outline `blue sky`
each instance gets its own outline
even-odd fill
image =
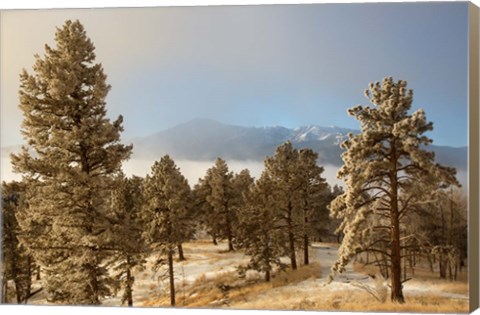
[[[429,134],[437,145],[467,146],[467,87],[468,63],[467,2],[451,3],[333,4],[218,7],[52,10],[16,11],[2,12],[1,27],[1,146],[18,144],[22,142],[20,134],[21,113],[18,109],[18,75],[23,67],[31,72],[35,53],[43,54],[43,43],[53,44],[54,29],[68,19],[80,19],[96,47],[97,61],[102,63],[112,88],[107,100],[109,116],[124,115],[124,139],[150,134],[195,118],[209,118],[228,123],[249,126],[282,125],[288,127],[312,124],[359,128],[359,123],[345,113],[353,105],[368,103],[362,93],[369,83],[387,76],[407,80],[414,93],[413,109],[424,108],[430,121],[434,121],[434,131]]]

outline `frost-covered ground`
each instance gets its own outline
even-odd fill
[[[226,243],[220,243],[217,247],[207,241],[195,241],[183,245],[187,260],[182,262],[175,261],[175,275],[177,299],[183,301],[185,306],[222,307],[254,309],[344,309],[360,298],[366,307],[359,306],[360,310],[368,310],[371,303],[378,303],[358,284],[375,288],[375,280],[365,274],[354,271],[350,264],[345,273],[336,276],[334,281],[327,285],[327,278],[331,267],[336,260],[338,246],[334,244],[318,243],[312,245],[310,259],[314,267],[308,270],[308,274],[282,282],[278,281],[268,285],[263,282],[263,275],[255,272],[249,272],[245,280],[238,280],[236,266],[248,263],[248,258],[241,251],[227,252]],[[153,272],[151,267],[155,257],[151,256],[148,260],[145,270],[135,272],[135,284],[133,290],[134,306],[168,306],[168,280],[160,278],[160,273]],[[463,290],[451,290],[451,283],[445,282],[426,281],[422,279],[414,279],[404,284],[404,295],[416,303],[436,303],[440,305],[447,303],[449,299],[456,302],[461,301],[463,305],[467,305],[469,295]],[[230,291],[231,294],[221,294],[214,290],[206,294],[212,295],[206,299],[198,289],[204,283],[216,283],[209,286],[214,288],[223,276],[238,291]],[[120,306],[120,292],[117,296],[108,298],[102,302],[104,306]],[[46,304],[44,292],[40,292],[29,301],[30,304]],[[450,310],[441,308],[445,313]],[[464,310],[456,308],[451,311]],[[297,261],[302,262],[302,256]],[[376,310],[383,309],[381,305]]]

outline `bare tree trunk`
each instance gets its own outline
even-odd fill
[[[446,265],[445,261],[443,257],[440,257],[439,260],[439,275],[441,279],[446,279]]]
[[[307,231],[308,231],[308,212],[305,208],[304,213],[305,232],[304,235],[304,265],[308,265],[309,263],[309,239]]]
[[[287,219],[287,223],[289,242],[289,246],[291,265],[292,269],[295,270],[297,269],[296,257],[295,248],[295,241],[293,231],[293,224],[291,214],[292,216],[292,209],[291,202],[289,202],[288,207]]]
[[[8,303],[8,281],[5,277],[1,280],[3,280],[2,297],[2,304],[4,304]]]
[[[19,285],[19,281],[14,281],[15,285],[15,290],[16,294],[17,304],[21,304],[22,303],[21,286]]]
[[[212,237],[212,241],[215,246],[217,246],[218,245],[217,241],[216,236],[213,232]]]
[[[391,243],[390,247],[391,263],[391,298],[392,302],[405,303],[402,289],[401,251],[400,236],[400,221],[399,217],[400,215],[398,207],[398,189],[397,166],[397,156],[395,144],[395,139],[392,140],[391,147],[391,174],[390,178],[391,182],[390,210],[391,224],[392,227],[391,232]]]
[[[133,283],[133,279],[131,274],[130,265],[130,257],[127,256],[127,275],[126,273],[127,280],[126,278],[127,284],[125,290],[126,290],[127,300],[128,306],[131,307],[133,306],[132,287]]]
[[[174,250],[170,249],[168,251],[168,259],[169,271],[170,291],[170,302],[171,306],[175,306],[175,292],[174,279],[173,260],[173,251]]]
[[[415,271],[414,267],[416,263],[415,262],[415,257],[416,251],[414,250],[415,251],[411,251],[410,253],[409,262],[409,266],[413,277],[415,275]]]
[[[234,251],[233,242],[233,234],[230,220],[228,215],[227,213],[226,220],[227,218],[226,222],[228,245],[228,250],[230,251]]]
[[[265,280],[266,282],[270,282],[271,275],[270,274],[270,270],[267,270],[265,273]]]
[[[184,254],[183,247],[181,243],[180,242],[177,246],[179,258],[179,261],[184,261],[186,260],[184,256]]]
[[[37,281],[41,280],[41,267],[39,266],[37,266],[36,275],[36,279]]]
[[[309,247],[309,241],[308,236],[306,233],[304,236],[304,263],[305,265],[309,265],[309,250],[308,245]]]
[[[427,255],[427,259],[429,263],[430,269],[431,272],[434,273],[434,261],[433,263],[432,258],[429,252]]]
[[[128,268],[127,271],[127,286],[125,290],[126,290],[127,298],[127,302],[129,307],[132,307],[133,305],[133,301],[131,284],[130,284],[132,280],[131,275],[130,268]]]

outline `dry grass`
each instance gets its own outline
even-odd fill
[[[316,279],[321,276],[319,264],[315,263],[309,265],[300,267],[296,270],[288,270],[274,273],[270,282],[266,282],[260,279],[240,279],[237,273],[233,271],[216,273],[215,277],[210,278],[203,274],[196,279],[192,284],[184,288],[177,287],[178,291],[176,295],[177,305],[185,307],[227,307],[239,303],[247,302],[252,299],[258,297],[259,294],[266,293],[273,289],[301,282],[310,279]],[[143,306],[169,306],[169,294],[165,294],[157,298],[144,302]]]
[[[374,312],[378,311],[387,312],[396,312],[449,313],[464,313],[468,312],[469,304],[467,300],[457,300],[453,303],[451,298],[424,295],[422,296],[406,297],[406,303],[402,304],[394,303],[389,301],[382,303],[374,300],[368,294],[361,292],[352,292],[348,294],[338,292],[333,294],[309,300],[308,303],[302,301],[293,307],[296,309],[313,310],[323,310],[327,311],[331,310],[340,311],[365,311]]]
[[[414,278],[405,284],[408,285],[414,283],[421,284],[426,287],[434,287],[438,290],[448,293],[461,294],[468,294],[469,290],[468,283],[468,274],[465,269],[457,274],[457,280],[441,279],[439,276],[438,271],[431,272],[428,266],[424,265],[420,265],[415,268],[415,272],[414,276],[410,276],[412,271],[408,270],[408,276]],[[352,268],[357,272],[367,274],[375,274],[379,271],[376,267],[359,263],[355,263]]]
[[[441,313],[467,313],[469,306],[468,299],[453,298],[448,294],[468,295],[468,287],[466,271],[459,275],[459,281],[440,280],[437,273],[432,274],[426,266],[422,266],[416,269],[414,279],[405,283],[405,304],[399,304],[388,301],[384,303],[376,300],[367,292],[348,283],[338,284],[334,287],[324,286],[324,279],[319,280],[321,269],[317,262],[307,266],[301,266],[297,271],[289,270],[274,273],[270,282],[265,282],[261,273],[248,273],[246,278],[240,279],[236,271],[223,271],[209,272],[199,275],[193,282],[187,283],[176,282],[176,299],[178,307],[252,309],[288,310],[347,311],[359,312],[363,311]],[[214,247],[208,242],[198,242],[185,244],[184,248],[189,255],[189,262],[193,263],[199,259],[208,260],[209,264],[215,264],[217,260],[226,259],[237,265],[239,253],[219,253],[222,247]],[[169,296],[167,291],[162,290],[161,296],[147,299],[142,306],[169,306]],[[372,274],[377,274],[377,268],[356,263],[353,268],[357,273]],[[431,293],[428,288],[436,288]],[[230,266],[228,261],[225,267]]]

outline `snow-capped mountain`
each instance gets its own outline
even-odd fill
[[[348,133],[357,133],[358,131],[334,126],[326,127],[311,125],[291,129],[279,126],[269,127],[246,127],[230,125],[207,119],[196,119],[149,136],[133,139],[134,151],[134,158],[160,158],[163,154],[168,154],[175,158],[191,160],[212,160],[219,156],[225,159],[263,161],[265,157],[274,155],[276,147],[287,141],[291,141],[296,148],[311,148],[319,154],[319,163],[340,166],[342,162],[340,157],[342,150],[339,145],[347,137]],[[435,151],[437,162],[447,165],[466,170],[467,166],[467,147],[462,148],[430,146],[431,150]]]
[[[298,143],[308,141],[329,141],[334,144],[339,145],[346,137],[349,132],[356,132],[356,131],[344,128],[336,127],[337,126],[324,127],[313,125],[308,125],[293,129],[294,133],[290,140],[290,141]]]

